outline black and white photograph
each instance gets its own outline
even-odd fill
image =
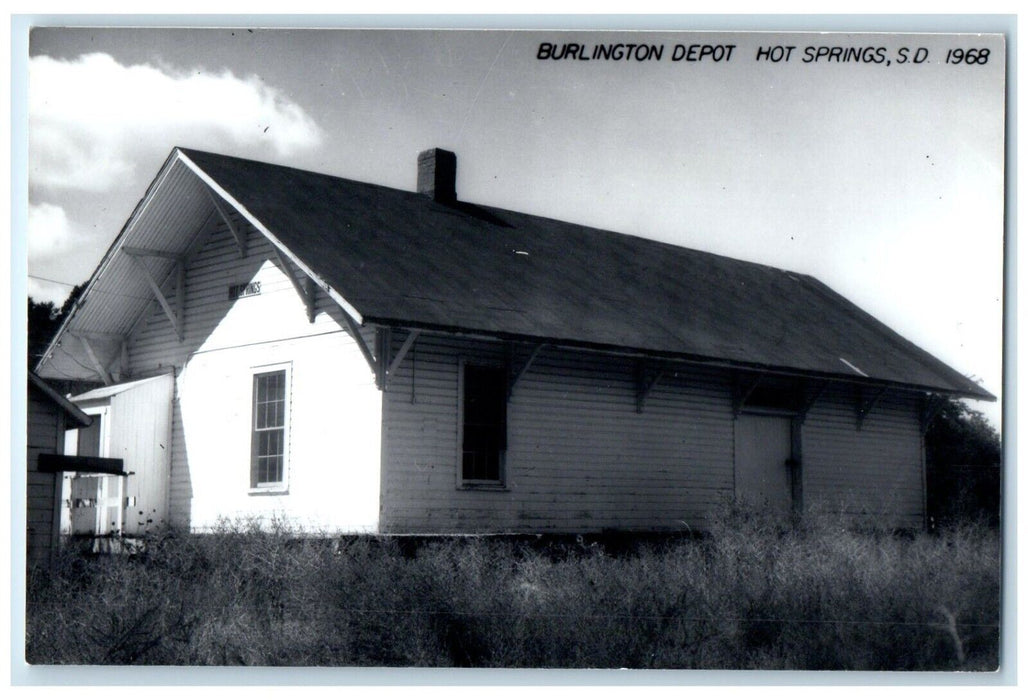
[[[28,365],[11,392],[27,391],[24,490],[11,497],[25,524],[11,575],[24,583],[24,661],[30,674],[70,666],[118,666],[975,672],[985,677],[1001,670],[1004,264],[1007,36],[993,32],[728,31],[287,27],[240,21],[211,27],[33,25],[27,42],[25,229]]]

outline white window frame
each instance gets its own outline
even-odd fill
[[[456,453],[456,481],[458,489],[504,491],[508,490],[507,481],[507,449],[501,450],[499,456],[498,480],[484,479],[464,479],[464,435],[465,413],[464,409],[465,385],[465,369],[467,365],[500,369],[505,366],[500,362],[484,360],[470,360],[464,357],[459,358],[457,389],[457,430]],[[509,439],[509,414],[505,420],[505,428],[508,432],[507,439]]]
[[[103,458],[110,457],[110,446],[109,421],[110,405],[105,405],[82,408],[83,413],[94,418],[99,417],[100,421],[98,456]],[[80,429],[73,429],[65,432],[64,439],[64,454],[70,456],[78,456],[78,441]]]
[[[251,367],[249,375],[249,454],[247,475],[250,495],[275,494],[288,494],[291,436],[292,362],[285,362]],[[255,482],[256,457],[255,442],[257,431],[255,426],[256,418],[256,377],[270,373],[283,372],[285,383],[284,392],[283,449],[281,482]]]

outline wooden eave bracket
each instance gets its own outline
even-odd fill
[[[378,362],[361,333],[356,321],[351,317],[346,309],[340,305],[342,312],[342,316],[350,334],[354,340],[369,366],[375,377],[376,384],[381,390],[379,375],[380,375]]]
[[[378,327],[375,332],[374,339],[375,346],[374,351],[374,356],[375,360],[372,367],[374,372],[376,385],[380,390],[384,390],[387,367],[386,363],[391,355],[392,337],[392,327]]]
[[[306,282],[302,284],[298,276],[293,272],[292,268],[284,254],[277,246],[272,246],[277,258],[282,271],[290,281],[298,294],[305,304],[308,321],[312,324],[315,319],[316,305],[316,285],[314,281],[308,277],[305,277]]]
[[[513,362],[510,363],[511,371],[510,371],[507,395],[508,402],[512,396],[515,387],[526,374],[542,350],[546,347],[545,343],[535,344],[527,359],[516,373],[513,369]],[[511,358],[514,353],[510,353]]]
[[[376,379],[380,389],[385,389],[388,385],[389,381],[408,353],[421,333],[421,330],[411,330],[392,359],[387,366],[385,365],[391,354],[391,345],[392,329],[387,328],[378,336],[384,339],[379,351],[379,360],[377,364],[379,369]]]
[[[921,423],[920,427],[922,437],[926,434],[932,423],[946,404],[946,396],[941,394],[929,393],[925,399],[923,408],[921,414]]]
[[[113,383],[113,379],[105,366],[100,361],[94,349],[88,339],[85,335],[69,332],[69,335],[76,338],[83,346],[90,361],[94,369],[103,381],[105,385],[109,386]]]
[[[813,391],[809,391],[796,417],[800,424],[804,423],[809,412],[824,393],[830,382],[825,380],[814,385]]]
[[[866,419],[885,393],[888,387],[882,386],[877,389],[868,400],[863,400],[863,390],[858,395],[858,402],[857,431],[862,430],[863,424]]]
[[[663,376],[667,368],[661,366],[657,367],[652,377],[648,377],[648,364],[643,360],[637,361],[636,374],[636,412],[641,414],[644,409],[645,403],[649,395]]]
[[[220,197],[214,191],[207,187],[207,193],[212,202],[215,209],[225,223],[236,242],[240,253],[240,257],[245,258],[247,254],[247,239],[244,231],[240,231],[232,220],[224,206]]]
[[[126,253],[143,275],[171,324],[176,335],[180,342],[184,340],[182,325],[184,297],[184,265],[179,257],[163,251],[124,247],[121,252]],[[178,281],[176,291],[178,308],[178,313],[175,312],[148,268],[139,258],[144,256],[176,259],[178,267]]]
[[[733,410],[733,418],[738,418],[745,406],[747,401],[760,382],[764,375],[764,372],[754,375],[748,382],[742,383],[741,377],[737,382],[735,400]]]

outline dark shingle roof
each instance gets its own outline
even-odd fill
[[[299,258],[351,303],[367,322],[470,331],[503,336],[541,339],[851,378],[877,380],[991,399],[991,394],[908,341],[812,277],[690,249],[537,216],[459,202],[449,206],[415,193],[284,167],[181,148],[183,153],[241,204]]]

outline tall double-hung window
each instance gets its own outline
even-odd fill
[[[253,375],[252,447],[251,454],[251,488],[259,489],[280,487],[284,486],[288,451],[288,409],[289,405],[288,382],[288,370],[283,368],[270,371],[261,371]]]

